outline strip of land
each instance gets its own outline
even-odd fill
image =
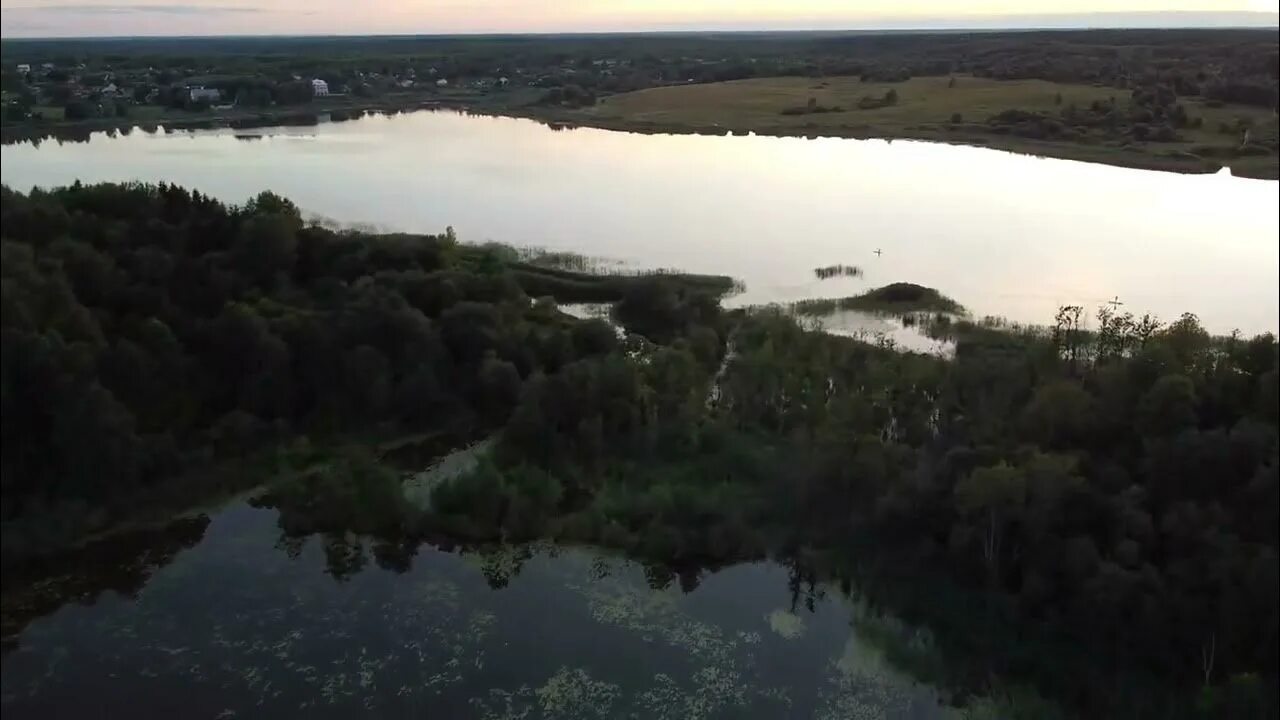
[[[1225,166],[1239,176],[1272,179],[1280,178],[1280,155],[1262,143],[1276,135],[1276,114],[1263,108],[1218,103],[1197,98],[1178,98],[1187,120],[1169,136],[1137,138],[1118,127],[1108,127],[1107,112],[1130,102],[1129,92],[1110,87],[1031,80],[998,80],[966,76],[915,77],[898,83],[864,82],[858,77],[781,77],[654,88],[602,98],[595,106],[577,109],[539,108],[528,114],[548,121],[635,132],[716,134],[745,133],[779,136],[911,139],[984,146],[1022,153],[1147,169],[1186,172],[1215,172]]]
[[[1273,28],[985,33],[717,33],[515,37],[174,38],[4,40],[0,77],[0,136],[5,141],[86,139],[93,131],[264,127],[313,124],[377,113],[437,108],[532,118],[559,126],[588,126],[636,132],[897,138],[974,145],[1075,160],[1180,172],[1213,172],[1228,166],[1235,175],[1280,178],[1276,33]]]

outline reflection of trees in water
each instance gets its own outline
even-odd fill
[[[344,582],[359,573],[366,566],[368,561],[364,547],[364,542],[357,538],[352,538],[345,534],[333,533],[326,533],[321,536],[321,544],[325,558],[326,572],[339,582]]]
[[[517,546],[495,546],[482,549],[477,552],[480,568],[489,587],[496,590],[507,587],[511,579],[519,575],[528,561],[536,555],[535,547],[531,545],[521,545]]]
[[[413,560],[417,553],[419,545],[417,541],[405,539],[397,540],[378,540],[373,543],[372,552],[376,564],[382,569],[402,574],[411,569]]]
[[[17,648],[19,635],[32,621],[51,614],[71,602],[92,606],[104,592],[113,591],[127,598],[135,599],[155,573],[169,564],[184,550],[195,546],[201,541],[211,520],[202,514],[194,517],[183,517],[166,525],[115,534],[74,551],[48,558],[36,567],[20,573],[6,573],[5,588],[0,598],[0,628],[3,638],[3,653]]]
[[[647,563],[644,567],[645,578],[650,589],[661,591],[667,589],[673,581],[677,581],[682,592],[686,594],[691,593],[699,586],[704,571],[710,570],[714,573],[714,568],[695,564],[688,564],[674,565],[658,563]]]
[[[825,592],[818,584],[818,576],[814,569],[804,564],[797,558],[792,557],[779,561],[788,569],[788,586],[791,597],[791,612],[795,613],[797,609],[801,604],[810,612],[814,612],[816,602],[822,600],[825,596]]]

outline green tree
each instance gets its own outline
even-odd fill
[[[1079,446],[1086,443],[1097,423],[1097,410],[1095,400],[1079,383],[1068,380],[1057,380],[1038,387],[1024,411],[1024,426],[1032,437],[1045,446],[1058,448]]]
[[[1141,399],[1138,407],[1137,418],[1139,431],[1146,437],[1158,437],[1172,435],[1186,429],[1194,427],[1197,419],[1196,410],[1197,401],[1194,383],[1184,375],[1174,374],[1161,377]]]
[[[981,555],[993,584],[999,581],[1002,546],[1008,525],[1021,511],[1025,503],[1027,494],[1026,479],[1018,469],[1002,462],[995,465],[976,469],[957,484],[954,491],[957,508],[977,524],[980,534]]]

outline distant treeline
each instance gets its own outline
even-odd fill
[[[322,38],[166,38],[3,40],[4,90],[15,93],[24,87],[14,65],[50,62],[84,76],[146,72],[158,89],[198,82],[225,90],[224,95],[247,103],[309,99],[309,84],[296,81],[316,77],[358,93],[373,94],[395,89],[393,80],[509,78],[513,84],[555,89],[548,102],[589,105],[599,95],[675,83],[723,81],[756,77],[852,75],[875,81],[901,81],[913,76],[967,73],[1000,79],[1036,79],[1105,85],[1124,90],[1165,85],[1180,95],[1275,108],[1280,67],[1275,29],[1180,29],[1176,30],[1087,30],[1022,32],[914,33],[817,32],[809,33],[696,33],[631,35],[330,37]]]

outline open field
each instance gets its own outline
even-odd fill
[[[1275,134],[1276,120],[1272,111],[1246,106],[1207,107],[1199,98],[1180,98],[1191,119],[1201,118],[1201,127],[1179,129],[1179,142],[1135,142],[1087,135],[1075,141],[1042,140],[997,133],[987,119],[1009,108],[1054,116],[1071,104],[1084,109],[1095,101],[1128,102],[1128,92],[1116,88],[1056,83],[1040,80],[995,80],[966,76],[957,77],[953,87],[947,76],[913,78],[899,83],[862,82],[858,77],[811,78],[783,77],[653,88],[604,98],[594,107],[567,114],[561,119],[610,128],[666,132],[754,132],[762,134],[910,138],[983,145],[1023,152],[1121,165],[1187,171],[1212,171],[1227,163],[1237,175],[1277,178],[1277,155],[1230,158],[1239,142],[1236,135],[1219,130],[1243,117],[1261,132]],[[895,105],[860,110],[862,98],[881,98],[891,89],[898,93]],[[810,102],[829,111],[785,115],[783,110],[805,108]],[[953,123],[953,114],[959,114],[961,122]]]

